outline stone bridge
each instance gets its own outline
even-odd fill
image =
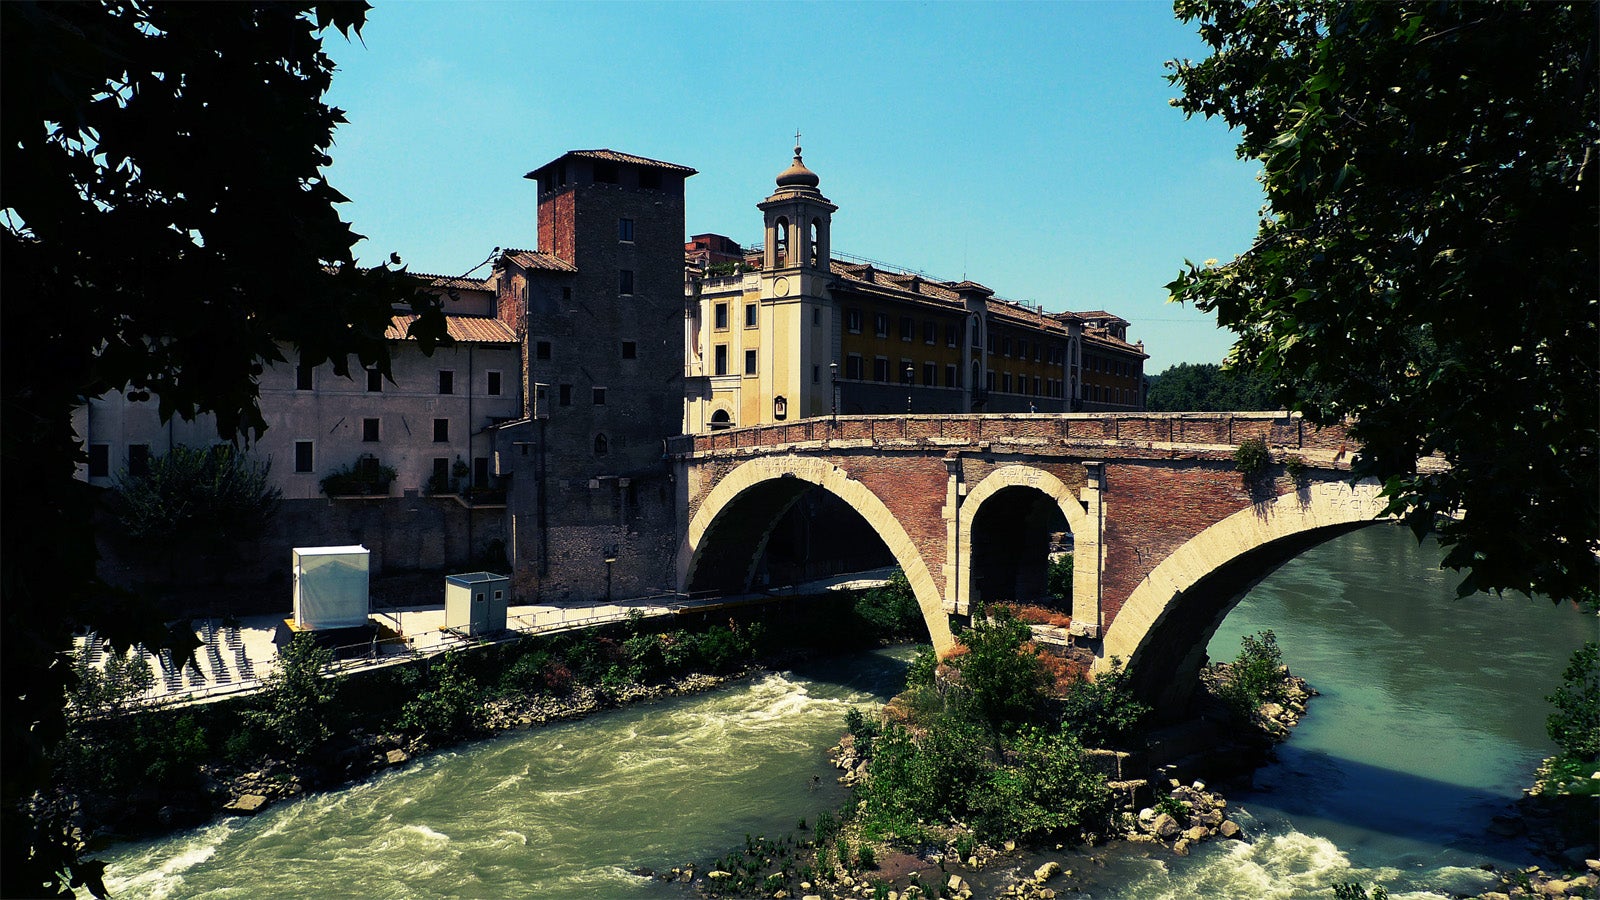
[[[1180,702],[1192,686],[1208,640],[1246,589],[1307,547],[1372,522],[1385,506],[1373,484],[1349,484],[1350,447],[1344,428],[1317,429],[1297,417],[1270,413],[1194,414],[1132,413],[825,417],[683,437],[673,448],[682,521],[689,524],[676,561],[680,585],[688,590],[748,591],[778,523],[807,492],[824,491],[859,514],[908,576],[941,657],[954,645],[948,614],[966,614],[980,601],[1042,597],[1051,534],[1070,530],[1075,546],[1071,632],[1106,665],[1113,656],[1127,661],[1137,691],[1160,703]],[[1234,454],[1241,441],[1264,439],[1272,458],[1267,470],[1249,479],[1236,470]]]

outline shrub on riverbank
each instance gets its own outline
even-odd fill
[[[1538,773],[1535,794],[1600,795],[1600,780],[1592,776],[1600,773],[1600,643],[1590,640],[1574,651],[1564,672],[1562,685],[1545,699],[1557,709],[1547,717],[1547,733],[1561,751],[1556,757],[1545,760]]]
[[[1099,743],[1134,743],[1148,708],[1132,700],[1120,666],[1095,681],[1077,680],[1060,692],[1025,624],[999,608],[992,617],[981,617],[959,635],[964,652],[950,655],[936,673],[931,651],[921,652],[909,670],[907,690],[886,708],[886,725],[866,721],[858,714],[848,718],[853,754],[867,759],[866,778],[857,784],[861,836],[871,840],[888,840],[915,845],[930,841],[935,831],[964,823],[985,838],[1035,838],[1095,827],[1110,809],[1110,795],[1103,777],[1088,760],[1080,735]]]

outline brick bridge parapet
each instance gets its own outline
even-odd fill
[[[1072,632],[1106,658],[1117,654],[1130,663],[1156,652],[1188,662],[1191,643],[1214,628],[1242,586],[1271,570],[1284,552],[1369,522],[1384,508],[1374,485],[1350,485],[1350,440],[1346,427],[1317,427],[1285,413],[1052,414],[860,416],[810,419],[675,438],[667,446],[676,466],[681,528],[678,576],[683,588],[748,587],[754,564],[779,516],[814,484],[846,501],[883,539],[911,581],[940,655],[953,646],[947,613],[967,614],[982,597],[973,579],[974,529],[987,502],[1023,494],[1060,509],[1075,539]],[[1268,470],[1253,478],[1236,471],[1234,457],[1241,441],[1262,438],[1272,454]],[[1231,598],[1186,601],[1211,580]],[[1182,677],[1165,665],[1145,665],[1154,678]],[[1179,628],[1189,636],[1162,637],[1163,626]],[[1114,627],[1125,611],[1132,626]]]

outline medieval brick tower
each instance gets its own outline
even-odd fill
[[[527,420],[502,426],[499,442],[514,484],[508,501],[513,537],[510,550],[520,595],[591,599],[637,595],[672,583],[672,498],[662,441],[680,432],[682,416],[681,326],[683,286],[684,181],[695,169],[608,150],[571,151],[527,174],[538,183],[538,251],[507,250],[500,260],[500,314],[519,329],[524,345]]]

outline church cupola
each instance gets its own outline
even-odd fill
[[[819,177],[805,166],[802,159],[801,147],[797,145],[794,149],[794,156],[792,164],[776,177],[776,184],[780,191],[785,189],[808,188],[815,192],[820,182]]]

